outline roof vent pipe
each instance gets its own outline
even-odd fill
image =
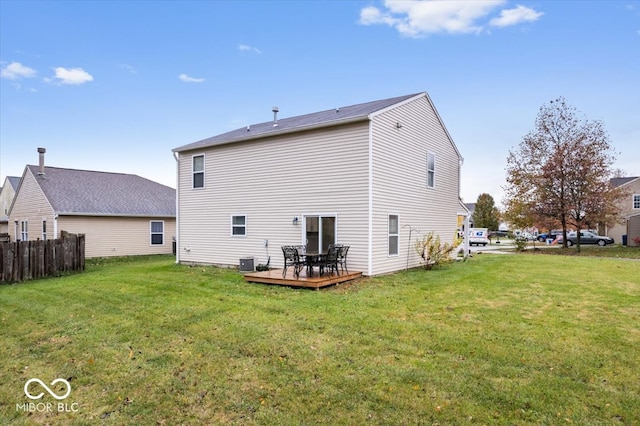
[[[278,125],[277,120],[277,113],[279,112],[279,108],[276,106],[275,105],[272,109],[272,110],[274,114],[274,122],[273,126],[276,127]]]
[[[41,147],[36,149],[39,154],[39,166],[38,175],[45,175],[45,165],[44,154],[46,153],[46,149]]]

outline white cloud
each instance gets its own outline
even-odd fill
[[[12,80],[16,80],[22,78],[28,78],[35,77],[37,73],[34,69],[28,67],[18,62],[13,62],[8,65],[0,70],[0,78],[6,78]]]
[[[205,79],[203,78],[195,78],[191,77],[186,74],[182,73],[184,74],[180,74],[178,77],[181,81],[189,83],[201,83],[205,81]]]
[[[131,74],[138,74],[138,71],[132,66],[128,64],[120,64],[120,69],[124,70],[130,73]]]
[[[541,12],[537,12],[530,8],[519,5],[515,8],[502,10],[499,18],[495,18],[490,21],[490,25],[500,27],[504,27],[518,24],[522,22],[532,22],[537,20],[544,14]]]
[[[454,34],[479,33],[485,30],[485,23],[488,16],[497,8],[504,4],[507,0],[458,0],[454,1],[434,0],[385,0],[383,10],[373,6],[369,6],[362,9],[358,23],[365,25],[383,24],[395,28],[401,35],[409,37],[421,37],[429,34],[440,33]],[[493,20],[491,25],[500,26],[513,25],[520,22],[537,20],[542,14],[528,8],[519,6],[514,9],[502,11],[500,17]]]
[[[56,84],[74,85],[78,85],[93,81],[93,76],[92,76],[81,68],[70,68],[58,67],[54,69],[55,75],[51,78],[46,78],[45,81],[49,83]]]
[[[247,45],[243,44],[239,44],[238,46],[238,50],[239,50],[242,52],[248,52],[260,54],[263,52],[257,48]]]

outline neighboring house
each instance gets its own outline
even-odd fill
[[[16,192],[21,177],[7,176],[2,187],[0,187],[0,243],[6,233],[7,235],[9,231],[8,224],[8,212]]]
[[[62,231],[77,234],[85,234],[85,254],[87,258],[98,257],[152,254],[172,254],[175,234],[175,190],[171,188],[135,175],[50,167],[44,167],[44,149],[40,149],[40,166],[26,165],[9,214],[11,240],[58,239]]]
[[[262,264],[270,257],[272,267],[283,267],[282,245],[306,244],[308,251],[325,251],[330,243],[349,244],[348,267],[367,275],[377,275],[420,265],[420,259],[414,249],[415,238],[421,238],[431,231],[440,236],[443,242],[451,242],[456,235],[459,214],[468,215],[459,197],[461,156],[427,93],[420,93],[277,120],[277,108],[274,108],[274,120],[241,128],[174,149],[178,169],[177,262],[238,265],[241,258],[252,257]]]
[[[474,227],[473,216],[473,215],[475,211],[476,203],[464,203],[465,207],[468,209],[469,213],[469,227],[472,228]]]
[[[622,187],[628,195],[620,201],[620,205],[624,219],[623,223],[610,225],[606,228],[606,235],[614,239],[616,243],[622,243],[622,236],[627,234],[627,245],[634,246],[633,238],[640,237],[640,234],[637,229],[638,213],[640,213],[640,177],[635,177],[613,178],[610,180],[612,187]]]

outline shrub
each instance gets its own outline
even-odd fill
[[[453,244],[446,243],[442,244],[439,236],[435,235],[432,231],[421,239],[417,239],[415,243],[415,248],[417,253],[422,259],[424,269],[429,270],[449,262],[453,261],[452,253],[456,250],[461,241],[460,239],[456,239]]]
[[[634,242],[636,246],[640,246],[640,237],[635,237],[634,239],[633,237],[633,242]]]
[[[526,237],[518,236],[516,236],[514,240],[515,247],[516,251],[520,252],[525,250],[527,245],[528,241]]]

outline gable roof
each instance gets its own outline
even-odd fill
[[[369,115],[415,97],[426,96],[426,92],[418,93],[337,108],[288,118],[278,119],[275,127],[274,121],[270,121],[251,125],[176,148],[172,152],[179,152],[253,139],[268,136],[321,127],[326,127],[369,119]]]
[[[639,178],[639,177],[635,176],[637,177],[626,177],[612,178],[611,177],[610,182],[613,187],[618,187],[629,183]]]
[[[132,174],[127,174],[49,167],[44,167],[45,176],[38,175],[39,166],[27,165],[55,212],[62,215],[127,216],[168,217],[176,215],[176,191],[172,188]]]
[[[7,176],[6,179],[13,188],[15,190],[17,189],[21,178],[18,176]]]

